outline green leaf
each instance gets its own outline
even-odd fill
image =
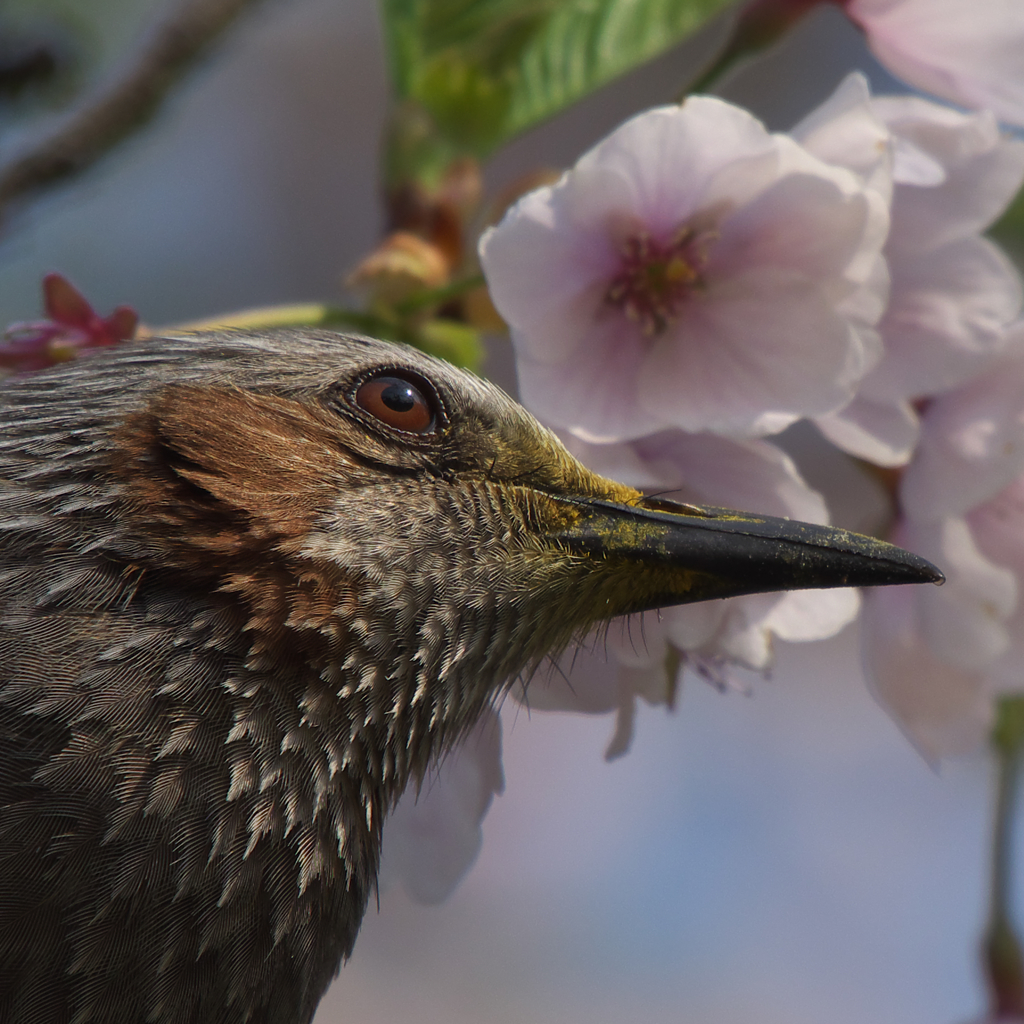
[[[413,324],[371,312],[363,312],[335,307],[325,308],[325,313],[318,323],[323,326],[348,328],[375,337],[407,344],[459,366],[478,372],[483,360],[483,349],[479,332],[469,325],[458,321],[442,318],[431,319],[421,324]]]
[[[997,714],[992,733],[992,745],[1002,754],[1011,756],[1019,754],[1024,740],[1024,696],[1004,696],[997,701]]]
[[[1020,267],[1024,268],[1024,190],[1022,190],[1001,217],[992,227],[989,232],[992,238],[1002,245]]]
[[[686,37],[732,0],[381,0],[393,84],[399,99],[416,104],[430,115],[441,143],[461,153],[482,157],[517,133],[554,114],[619,75],[655,57]]]
[[[409,339],[410,343],[424,351],[462,367],[478,372],[484,357],[479,332],[469,325],[450,319],[438,318],[427,322]]]

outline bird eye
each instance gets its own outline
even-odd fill
[[[410,433],[425,434],[433,432],[436,425],[436,416],[433,404],[425,397],[419,386],[398,376],[386,375],[368,380],[359,387],[354,396],[355,403],[362,409],[392,428]]]

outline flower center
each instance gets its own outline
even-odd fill
[[[645,335],[651,336],[660,333],[678,317],[681,304],[693,291],[704,284],[702,274],[708,260],[708,248],[718,234],[712,230],[698,232],[688,226],[682,226],[667,243],[656,241],[645,230],[629,236],[622,245],[620,269],[611,280],[605,293],[606,303],[623,310],[626,316],[640,324]]]

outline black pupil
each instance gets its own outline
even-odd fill
[[[398,413],[405,413],[411,411],[416,406],[416,392],[410,384],[396,382],[391,384],[380,393],[381,401],[391,410]]]

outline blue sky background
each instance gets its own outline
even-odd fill
[[[351,1019],[396,1020],[410,1015],[423,1022],[519,1021],[597,1024],[620,1021],[781,1024],[919,1024],[967,1020],[981,1005],[973,948],[983,904],[988,772],[982,758],[944,765],[937,773],[920,759],[866,692],[857,667],[855,629],[830,643],[783,647],[773,679],[754,681],[753,695],[721,694],[691,679],[676,714],[648,709],[640,715],[633,751],[610,765],[601,761],[610,719],[505,709],[506,792],[490,809],[481,857],[457,893],[440,908],[416,907],[398,890],[382,895],[380,913],[369,915],[353,959],[321,1009],[317,1024],[345,1020],[350,1001],[361,1008]]]

